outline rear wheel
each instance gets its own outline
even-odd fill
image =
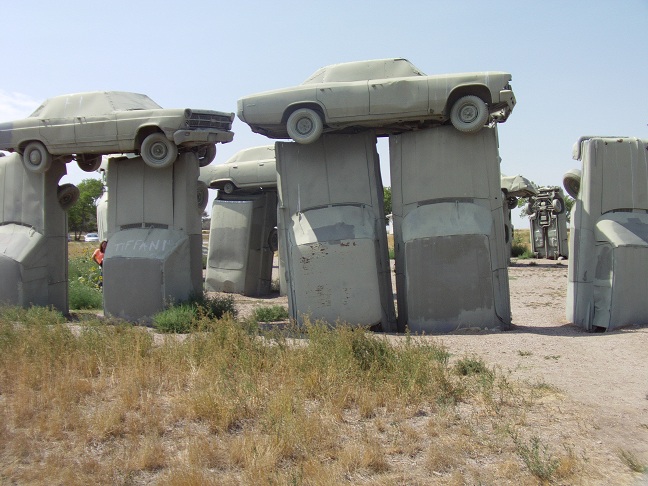
[[[223,192],[227,194],[232,194],[236,188],[234,184],[233,183],[228,181],[223,186]]]
[[[149,135],[144,139],[141,146],[140,153],[145,163],[151,167],[156,168],[165,168],[171,166],[176,160],[178,153],[177,146],[162,133],[157,132]]]
[[[323,122],[318,113],[311,109],[306,108],[296,109],[289,117],[286,126],[288,134],[295,142],[302,144],[309,144],[314,142],[321,136],[323,129]]]
[[[201,181],[197,181],[197,204],[198,208],[201,213],[205,210],[206,206],[207,206],[209,193],[208,192],[208,185]]]
[[[36,173],[44,173],[50,168],[52,161],[52,156],[48,151],[44,144],[38,141],[35,141],[28,143],[23,152],[23,161],[24,165],[28,171]]]
[[[78,165],[80,169],[86,172],[93,172],[99,169],[101,165],[102,159],[102,155],[77,155],[76,160]]]
[[[556,215],[562,214],[565,210],[565,206],[564,201],[561,197],[557,197],[552,200],[552,204],[553,210]]]
[[[488,108],[485,102],[477,96],[473,95],[469,95],[459,98],[452,107],[450,115],[450,120],[453,126],[458,130],[465,133],[472,133],[480,131],[488,121],[489,115]]]
[[[71,184],[64,184],[59,186],[57,190],[57,198],[60,205],[63,210],[66,211],[72,207],[77,201],[79,197],[80,193],[79,189],[75,185]]]

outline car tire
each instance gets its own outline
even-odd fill
[[[526,212],[528,216],[530,216],[534,213],[534,209],[535,201],[529,199],[526,205]]]
[[[229,182],[225,182],[222,189],[225,194],[231,194],[235,191],[236,187],[233,183],[228,181]]]
[[[517,197],[513,196],[509,196],[506,198],[508,209],[511,210],[515,209],[517,206]]]
[[[201,181],[197,181],[197,205],[200,212],[201,213],[204,211],[208,203],[209,192],[207,184]]]
[[[311,109],[305,108],[301,108],[293,112],[288,118],[286,127],[288,134],[293,141],[300,144],[309,144],[314,142],[321,136],[323,129],[323,122],[318,113]]]
[[[474,133],[480,131],[487,122],[489,117],[489,112],[486,104],[480,97],[473,95],[469,95],[459,98],[452,107],[450,115],[450,120],[453,126],[458,130],[465,133]]]
[[[274,252],[278,251],[278,233],[277,228],[273,228],[270,232],[268,238],[268,245],[270,249]]]
[[[563,179],[563,185],[566,191],[572,198],[577,199],[580,188],[582,174],[580,169],[572,169],[564,174]]]
[[[77,201],[79,199],[80,193],[79,189],[73,184],[63,184],[57,188],[57,197],[59,204],[64,211],[66,211],[72,207]]]
[[[215,144],[210,144],[199,147],[195,152],[196,156],[198,159],[200,167],[204,167],[210,164],[215,158],[217,149]]]
[[[552,200],[552,205],[554,214],[559,215],[565,212],[565,205],[564,201],[561,197],[557,197]]]
[[[53,159],[51,154],[48,151],[44,144],[38,141],[34,141],[27,144],[23,152],[23,163],[28,171],[36,173],[45,173],[50,167]]]
[[[178,152],[177,146],[162,133],[157,132],[149,135],[142,141],[140,152],[141,156],[146,164],[151,167],[158,169],[169,167],[174,163],[177,158]]]
[[[98,170],[101,165],[102,161],[102,155],[77,155],[76,159],[78,167],[85,172],[94,172]]]

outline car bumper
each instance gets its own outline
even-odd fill
[[[230,131],[210,130],[178,130],[173,133],[173,139],[176,145],[196,145],[216,143],[227,143],[233,140],[234,133]]]

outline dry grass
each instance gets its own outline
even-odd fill
[[[249,334],[235,320],[203,321],[201,330],[182,340],[166,335],[161,345],[155,345],[149,330],[120,323],[88,321],[72,329],[56,313],[40,309],[0,308],[0,484],[166,484],[170,485],[287,484],[329,485],[338,484],[537,484],[541,479],[525,463],[529,457],[548,479],[568,483],[580,466],[574,454],[543,448],[540,455],[522,437],[540,437],[540,432],[525,421],[528,413],[544,413],[533,389],[511,384],[499,370],[482,367],[476,357],[464,358],[471,372],[465,373],[448,364],[448,355],[440,345],[409,338],[396,346],[363,330],[310,324],[299,331],[299,339],[280,334],[261,336]]]

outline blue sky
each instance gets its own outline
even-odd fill
[[[499,126],[502,172],[508,175],[521,174],[541,185],[561,185],[563,173],[579,164],[571,159],[571,146],[582,135],[621,135],[648,138],[648,62],[648,0],[602,1],[509,1],[415,0],[398,2],[378,0],[277,1],[115,1],[98,3],[85,1],[48,2],[25,0],[18,2],[3,2],[0,38],[3,65],[0,86],[0,122],[25,117],[46,98],[67,93],[98,90],[121,90],[145,93],[165,108],[184,107],[236,111],[236,101],[247,94],[299,84],[321,66],[340,62],[389,57],[405,57],[427,74],[494,70],[510,72],[518,104],[507,122]],[[234,142],[219,146],[215,164],[224,162],[242,148],[272,143],[236,119]],[[390,184],[387,142],[382,138],[379,145],[384,184]],[[77,182],[89,176],[69,163],[66,182]],[[528,228],[528,221],[514,217],[515,227]]]

